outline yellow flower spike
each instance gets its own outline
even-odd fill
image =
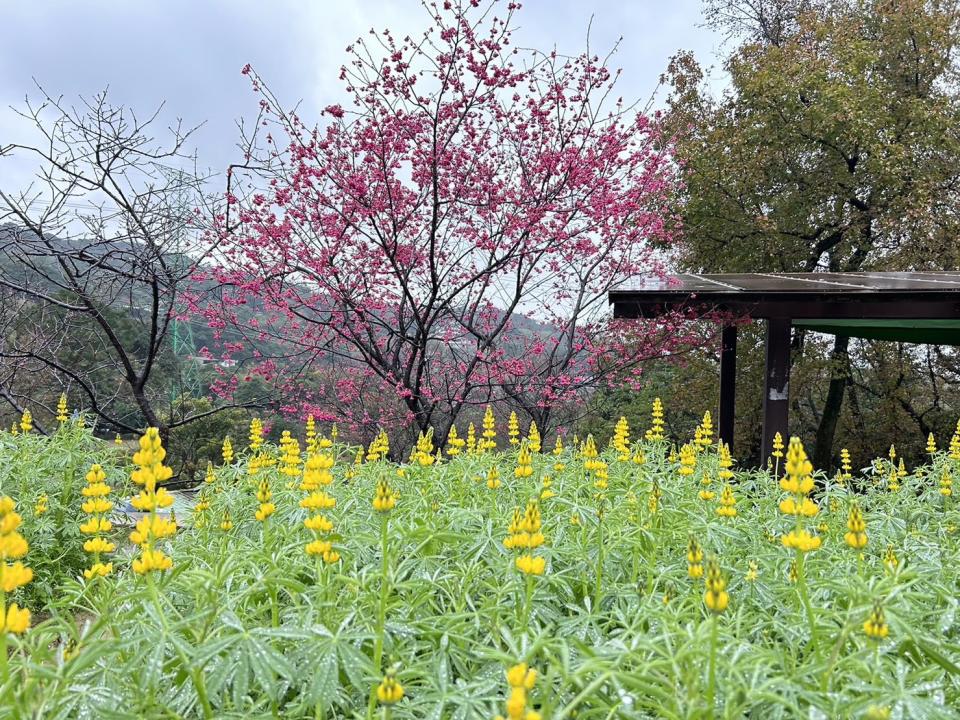
[[[176,533],[176,522],[172,519],[160,518],[156,509],[173,506],[173,498],[165,488],[156,486],[172,477],[172,469],[163,464],[166,454],[157,428],[149,428],[138,441],[138,450],[133,457],[133,462],[137,466],[131,474],[131,479],[143,489],[130,501],[135,509],[150,513],[148,517],[138,522],[137,527],[131,535],[131,540],[141,547],[141,554],[132,564],[135,573],[142,575],[153,571],[162,571],[172,567],[172,560],[156,547],[156,542]],[[110,552],[113,550],[94,550],[93,552]]]
[[[960,419],[958,419],[957,426],[949,444],[949,458],[955,461],[960,461]]]
[[[899,482],[900,478],[896,468],[891,468],[890,474],[888,480],[888,490],[892,492],[897,492],[900,488],[900,484]]]
[[[899,560],[892,544],[888,544],[883,557],[883,563],[887,569],[891,572],[895,571],[899,565]]]
[[[935,455],[937,451],[936,441],[934,435],[932,432],[928,435],[926,447],[926,452],[931,455]]]
[[[943,469],[939,482],[940,488],[939,493],[946,498],[952,495],[952,477],[947,469]]]
[[[529,668],[526,663],[520,663],[506,670],[506,677],[509,689],[509,693],[505,703],[506,716],[497,715],[495,720],[540,720],[541,714],[528,708],[528,694],[533,688],[538,676],[536,670]]]
[[[729,596],[725,589],[726,587],[726,580],[724,577],[718,561],[715,557],[711,557],[707,563],[707,573],[705,583],[706,590],[704,594],[704,603],[709,610],[714,613],[719,614],[725,611],[729,603]]]
[[[134,560],[132,564],[132,568],[136,574],[142,575],[154,571],[162,571],[172,568],[172,560],[159,549],[147,549],[142,552],[139,558]]]
[[[733,493],[732,487],[727,483],[723,489],[719,503],[719,507],[715,509],[716,514],[722,517],[734,517],[737,515],[736,504],[736,499]]]
[[[784,448],[783,439],[780,433],[776,432],[774,437],[773,444],[773,452],[771,453],[772,457],[779,459],[785,456],[783,452]]]
[[[534,556],[530,554],[523,554],[516,559],[515,564],[518,570],[527,575],[542,575],[545,570],[545,559],[541,556]]]
[[[662,403],[660,398],[656,397],[653,402],[651,416],[651,427],[645,432],[645,439],[648,441],[662,441],[664,438],[664,412]]]
[[[22,609],[18,607],[17,603],[13,603],[6,609],[0,607],[0,632],[4,633],[19,634],[24,634],[29,627],[31,614],[29,610],[25,608]]]
[[[818,549],[821,545],[821,538],[812,534],[806,530],[802,529],[798,530],[794,530],[782,537],[782,544],[786,547],[798,550],[805,553]]]
[[[706,411],[703,417],[703,420],[698,428],[699,432],[699,439],[695,444],[704,449],[711,446],[713,441],[712,440],[713,430],[712,417],[710,411]]]
[[[248,448],[253,452],[258,451],[262,446],[264,441],[263,434],[263,427],[262,422],[259,418],[255,417],[250,421],[248,440],[249,440]]]
[[[390,706],[397,704],[404,698],[404,690],[402,686],[395,678],[395,671],[389,669],[376,690],[376,696],[378,701],[381,705]]]
[[[629,460],[631,456],[630,449],[630,430],[628,421],[625,416],[621,416],[615,425],[613,437],[611,442],[613,446],[619,453],[618,459],[622,461]]]
[[[322,533],[329,533],[333,528],[333,524],[331,521],[321,514],[317,514],[305,518],[303,522],[305,527],[310,530]]]
[[[33,573],[32,569],[23,565],[20,561],[14,563],[0,562],[0,589],[7,594],[31,582],[33,578]]]
[[[59,398],[57,408],[56,420],[61,424],[63,424],[67,422],[69,418],[69,412],[66,393],[62,393]]]
[[[83,573],[85,579],[90,580],[99,577],[105,577],[109,575],[113,572],[113,563],[94,562],[90,568],[84,570]]]
[[[697,454],[694,444],[685,444],[680,448],[679,457],[679,467],[677,471],[680,476],[689,476],[694,474],[697,463]]]
[[[230,437],[226,436],[223,441],[221,451],[222,460],[224,465],[228,465],[232,464],[234,457],[234,452],[232,442]]]
[[[852,548],[859,550],[866,546],[868,539],[866,532],[866,524],[859,506],[853,502],[848,515],[847,524],[848,531],[844,536],[845,543]]]
[[[510,445],[515,446],[519,444],[519,439],[520,431],[518,417],[515,411],[511,411],[508,422],[508,437]]]
[[[447,455],[452,457],[457,455],[462,452],[466,442],[463,438],[459,437],[455,423],[451,427],[447,437]]]
[[[428,467],[434,464],[437,458],[434,454],[433,435],[434,432],[431,426],[426,433],[420,433],[413,454],[412,460],[416,462],[423,467]]]
[[[500,475],[497,467],[493,466],[488,473],[486,480],[487,487],[492,490],[498,489],[501,485]]]
[[[879,640],[885,638],[889,635],[889,629],[885,619],[885,615],[882,607],[879,602],[875,602],[870,615],[863,625],[864,632],[870,639]]]
[[[733,465],[733,460],[730,452],[729,447],[725,442],[720,442],[718,452],[718,464],[720,468],[718,475],[719,479],[723,481],[729,480],[734,477],[734,473],[731,469]]]
[[[542,449],[542,439],[536,423],[535,421],[531,421],[528,431],[527,444],[531,453],[540,453]]]
[[[30,433],[33,429],[33,419],[30,410],[25,409],[22,414],[19,426],[21,431],[25,434]]]
[[[374,462],[386,459],[389,453],[389,438],[385,431],[381,429],[368,447],[367,453],[365,458],[367,462]]]
[[[745,576],[745,580],[748,582],[755,582],[758,576],[759,567],[757,561],[751,560],[748,565],[748,570]]]
[[[382,478],[377,484],[375,496],[372,503],[374,509],[379,512],[388,512],[395,507],[397,499],[397,495],[390,485],[386,478]]]
[[[688,576],[692,579],[698,579],[703,576],[703,552],[701,547],[695,537],[691,536],[688,543],[687,552]]]
[[[485,451],[495,449],[497,445],[496,440],[496,433],[495,420],[491,406],[487,405],[482,421],[483,431],[482,435],[483,439],[480,443],[479,451]]]
[[[533,473],[532,462],[532,458],[530,450],[526,440],[520,441],[520,447],[517,458],[517,466],[514,471],[515,478],[522,479],[530,477]]]
[[[232,529],[234,525],[229,511],[224,511],[220,525],[221,530],[226,532]]]
[[[841,464],[842,474],[841,476],[844,481],[848,481],[852,479],[852,462],[848,449],[844,448],[841,451]]]
[[[336,500],[325,492],[317,490],[312,492],[299,502],[299,506],[312,512],[331,509],[336,506]]]
[[[92,464],[85,476],[86,486],[82,488],[81,494],[88,499],[81,505],[82,511],[90,517],[78,526],[82,534],[92,536],[83,543],[84,551],[93,555],[90,568],[84,570],[84,577],[88,580],[110,574],[103,571],[108,565],[101,561],[101,555],[115,551],[116,545],[102,536],[114,528],[106,515],[114,505],[107,498],[112,488],[106,484],[106,474],[100,464]],[[139,460],[150,459],[144,454],[139,454]],[[149,452],[153,452],[152,440]]]
[[[476,431],[473,423],[471,422],[468,426],[468,432],[466,442],[467,453],[471,455],[476,454],[477,450]]]
[[[115,544],[100,537],[96,537],[85,542],[83,546],[84,551],[93,554],[112,553],[116,548]]]

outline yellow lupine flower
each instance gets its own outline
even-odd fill
[[[889,629],[885,619],[884,612],[879,602],[874,604],[870,615],[863,625],[864,632],[869,638],[879,640],[887,637],[889,633]]]
[[[850,509],[847,522],[848,532],[844,534],[844,539],[847,545],[855,549],[861,549],[866,546],[868,539],[866,532],[866,523],[858,506],[855,502]]]
[[[377,512],[387,512],[391,510],[395,507],[397,499],[397,495],[391,487],[386,479],[382,479],[377,482],[376,493],[372,505]]]
[[[540,556],[534,556],[529,554],[525,554],[518,557],[515,562],[517,569],[525,574],[542,575],[545,569],[545,559]]]
[[[19,608],[17,603],[13,603],[5,610],[0,606],[0,632],[16,634],[22,634],[29,628],[31,615],[29,610],[25,608]]]
[[[116,548],[115,544],[100,537],[96,537],[86,541],[83,546],[84,551],[91,553],[108,553],[113,552]]]
[[[389,671],[388,672],[376,689],[376,696],[379,703],[383,705],[390,706],[394,705],[400,702],[404,696],[404,690],[401,684],[396,680],[393,672]]]
[[[82,534],[95,534],[103,532],[109,532],[112,528],[112,523],[104,517],[94,516],[87,521],[80,524],[79,528]]]
[[[276,507],[273,502],[267,502],[261,504],[255,514],[255,519],[262,522],[275,513]]]
[[[67,397],[65,393],[62,393],[58,401],[56,418],[59,423],[63,424],[69,419],[68,410]]]
[[[98,577],[104,577],[111,574],[113,570],[113,563],[108,563],[96,562],[89,568],[84,570],[83,573],[84,577],[89,580]]]
[[[172,506],[174,497],[157,484],[172,477],[172,469],[163,464],[166,454],[157,428],[149,428],[138,441],[139,449],[133,456],[133,461],[137,467],[131,474],[132,480],[144,488],[130,501],[134,508],[149,513],[149,517],[138,522],[136,530],[131,535],[131,540],[141,547],[141,555],[131,564],[135,573],[142,574],[154,571],[162,571],[172,567],[172,560],[156,547],[155,542],[176,533],[176,526],[173,521],[161,518],[157,515],[157,508]]]
[[[304,498],[300,500],[299,505],[300,507],[311,511],[324,510],[335,507],[336,501],[334,498],[322,491],[314,491]]]
[[[159,549],[147,549],[142,552],[141,556],[133,561],[132,566],[135,573],[140,574],[144,574],[151,571],[162,571],[172,568],[172,560]]]
[[[6,562],[0,563],[0,588],[3,592],[8,593],[32,581],[34,572],[20,561],[11,564]]]
[[[783,536],[782,542],[785,547],[796,549],[802,552],[807,552],[818,549],[821,545],[821,538],[813,535],[804,529],[799,530],[794,530]]]
[[[707,564],[707,576],[705,582],[706,590],[704,596],[704,602],[708,609],[713,612],[718,614],[723,612],[727,608],[729,601],[729,594],[725,591],[726,581],[716,558],[711,558]]]
[[[304,521],[304,526],[311,530],[324,533],[329,532],[333,529],[333,523],[322,515],[318,514],[306,518]]]

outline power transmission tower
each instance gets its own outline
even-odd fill
[[[170,203],[168,210],[171,225],[170,229],[171,247],[177,256],[177,262],[191,252],[188,229],[189,221],[193,211],[195,192],[192,176],[178,168],[159,166],[158,170],[168,181]],[[171,321],[172,349],[180,381],[179,387],[171,387],[171,400],[175,401],[185,393],[193,397],[204,397],[205,382],[201,371],[203,363],[197,352],[191,321],[175,318]]]

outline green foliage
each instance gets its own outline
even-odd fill
[[[101,464],[116,492],[121,493],[130,485],[123,455],[117,448],[98,439],[74,420],[60,425],[51,438],[33,434],[15,436],[0,431],[0,494],[16,498],[24,523],[22,533],[30,545],[30,564],[35,574],[35,581],[23,588],[24,600],[30,606],[46,606],[58,597],[64,584],[78,577],[88,562],[82,548],[84,538],[80,535],[77,520],[83,498],[81,491],[85,484],[85,475],[92,463]],[[47,497],[47,511],[37,516],[37,503],[42,494]]]
[[[668,121],[674,132],[684,181],[677,208],[684,229],[681,265],[695,272],[780,272],[954,269],[960,264],[956,207],[960,199],[960,99],[956,59],[960,35],[960,20],[954,3],[795,0],[707,0],[707,22],[729,39],[723,65],[729,84],[721,95],[712,92],[704,83],[705,72],[693,56],[683,52],[673,59],[667,74],[670,86]],[[956,353],[949,349],[925,354],[916,348],[838,338],[829,340],[796,334],[791,387],[792,432],[815,444],[814,455],[823,466],[835,461],[840,445],[876,452],[872,428],[911,428],[910,437],[942,431],[957,409],[950,392],[957,379]],[[762,332],[748,331],[740,337],[741,380],[738,413],[738,447],[754,461],[759,448],[759,403],[752,386],[762,375]],[[679,395],[669,406],[689,413],[684,388],[705,387],[704,369],[714,373],[714,359],[694,352],[690,371],[677,373],[675,382],[656,390],[665,397]],[[922,454],[922,440],[909,448],[912,457]]]
[[[172,571],[144,579],[127,570],[127,548],[117,552],[115,575],[89,584],[63,577],[30,632],[10,638],[9,679],[0,682],[4,705],[18,716],[105,716],[158,717],[367,717],[368,699],[387,668],[396,666],[406,697],[391,710],[395,718],[490,717],[505,710],[505,669],[523,660],[540,672],[529,703],[547,718],[671,717],[863,717],[872,704],[904,717],[955,718],[960,700],[960,652],[956,600],[960,512],[940,491],[943,473],[960,471],[957,461],[942,453],[888,491],[886,470],[857,475],[844,486],[818,475],[820,515],[805,521],[823,537],[823,548],[807,555],[804,570],[812,612],[808,615],[787,570],[795,555],[778,541],[796,522],[777,510],[784,493],[767,472],[738,471],[734,483],[738,516],[722,519],[700,489],[720,490],[716,449],[699,452],[692,475],[681,476],[666,444],[641,442],[645,463],[611,448],[601,452],[610,480],[603,490],[579,451],[534,455],[532,477],[516,478],[514,452],[458,455],[437,465],[352,464],[356,448],[334,445],[334,483],[325,488],[338,502],[329,513],[341,561],[325,566],[303,553],[308,539],[298,480],[269,465],[251,474],[246,453],[202,489],[211,506],[194,514],[163,548],[175,561]],[[539,496],[543,519],[545,575],[524,577],[514,569],[514,553],[503,546],[513,508]],[[731,598],[728,610],[715,618],[703,608],[703,582],[688,577],[686,550],[691,536],[719,559]],[[1,435],[0,460],[43,449],[83,467],[88,459],[72,434],[48,441]],[[843,542],[847,512],[855,497],[865,514],[869,542],[861,557]],[[884,608],[891,635],[878,643],[864,636],[862,627],[877,600]],[[400,493],[396,508],[384,516],[371,506],[377,482],[384,479]],[[254,519],[257,486],[267,479],[278,511],[263,524]],[[26,560],[40,573],[45,540],[36,539]],[[716,647],[716,706],[710,706],[709,658]],[[492,490],[485,481],[491,468],[498,467],[503,484]],[[35,533],[27,502],[19,498],[27,533]],[[889,545],[899,558],[895,568],[882,561]],[[224,532],[220,522],[229,511],[235,526]]]
[[[677,57],[672,64],[671,119],[679,133],[678,152],[684,161],[685,195],[682,209],[688,266],[719,271],[811,271],[821,264],[839,270],[954,267],[959,263],[955,214],[960,143],[954,131],[960,121],[954,58],[960,35],[955,7],[916,0],[893,3],[879,1],[826,3],[797,14],[791,27],[772,38],[757,18],[753,35],[737,46],[725,61],[731,88],[716,100],[700,86],[702,71],[690,55]],[[714,4],[737,10],[748,4],[730,0]],[[730,29],[722,14],[712,16],[720,29]]]
[[[170,451],[168,464],[172,465],[180,480],[185,482],[201,480],[208,463],[216,463],[220,462],[223,439],[249,420],[249,412],[239,408],[212,413],[215,405],[208,399],[182,396],[174,406],[174,420],[184,416],[211,413],[189,423],[175,427],[170,433]],[[235,436],[234,440],[243,439]]]

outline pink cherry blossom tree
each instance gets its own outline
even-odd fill
[[[251,149],[241,167],[269,180],[241,198],[235,166],[228,190],[229,213],[219,218],[217,278],[230,290],[216,308],[205,308],[214,323],[236,322],[231,307],[254,300],[260,309],[258,320],[243,327],[251,342],[281,341],[304,366],[314,368],[318,387],[298,389],[288,409],[368,425],[406,421],[421,429],[434,425],[441,439],[465,408],[502,400],[525,410],[543,428],[550,427],[552,410],[602,382],[637,382],[641,361],[679,344],[683,325],[667,318],[654,325],[619,327],[607,320],[606,290],[629,277],[661,275],[674,238],[668,202],[676,181],[670,143],[657,122],[615,96],[615,73],[595,54],[572,57],[522,50],[512,44],[512,22],[520,5],[454,0],[423,3],[433,26],[419,37],[396,38],[389,31],[375,32],[346,48],[351,61],[340,70],[350,102],[326,107],[316,128],[284,108],[250,67],[244,68],[260,98],[261,152]],[[261,369],[269,375],[282,371],[272,361]]]

